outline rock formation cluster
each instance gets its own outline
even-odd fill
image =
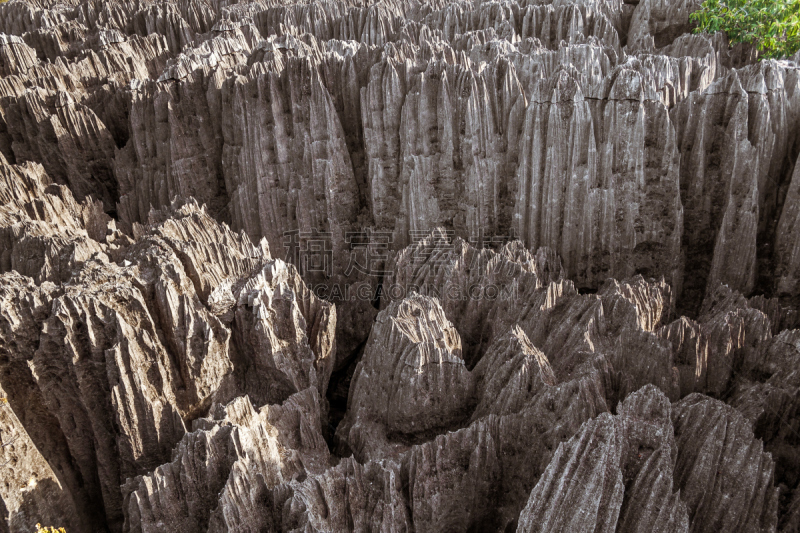
[[[700,0],[64,0],[11,0],[0,5],[0,532],[33,532],[37,523],[77,532],[681,532],[794,532],[800,530],[800,132],[800,56],[762,61],[750,46],[729,46],[724,34],[694,33],[689,16]]]

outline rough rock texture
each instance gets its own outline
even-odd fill
[[[689,516],[679,491],[673,491],[673,479],[677,449],[670,417],[671,406],[667,398],[651,385],[630,395],[618,408],[618,416],[602,415],[584,425],[579,434],[560,446],[543,476],[531,493],[528,503],[520,516],[519,532],[560,530],[581,531],[689,531]]]
[[[14,531],[27,529],[32,518],[43,522],[62,523],[67,527],[78,529],[81,525],[76,515],[76,507],[71,495],[60,483],[47,461],[41,454],[20,421],[8,405],[7,396],[2,391],[3,398],[0,402],[3,408],[0,417],[2,425],[2,475],[4,481],[0,495],[5,516],[4,531]]]
[[[375,457],[380,454],[381,432],[412,436],[451,427],[465,417],[472,393],[473,379],[463,360],[460,339],[457,331],[444,315],[442,308],[435,299],[415,294],[394,303],[378,315],[352,382],[348,405],[348,413],[338,429],[342,437],[352,443],[359,457]]]
[[[58,287],[49,281],[39,285],[15,272],[3,274],[3,385],[9,396],[8,404],[24,411],[34,443],[53,455],[54,467],[87,500],[81,510],[95,521],[123,522],[121,481],[152,469],[166,459],[191,422],[215,400],[228,401],[244,391],[263,405],[262,398],[280,401],[311,383],[290,381],[297,373],[320,378],[312,383],[324,392],[326,369],[330,370],[335,314],[329,304],[315,300],[283,261],[271,259],[265,243],[260,247],[213,221],[196,203],[191,202],[151,216],[151,225],[137,228],[137,241],[120,252],[117,265],[101,251]],[[241,349],[231,339],[236,336],[257,335],[260,315],[276,353],[272,356],[253,350],[249,342]],[[227,260],[205,264],[222,246]],[[198,294],[203,287],[207,292],[205,304]],[[269,323],[269,315],[280,317]]]
[[[224,520],[231,511],[224,503],[237,491],[238,477],[257,478],[268,487],[324,471],[328,466],[329,457],[327,445],[322,437],[319,396],[315,389],[311,388],[291,396],[281,406],[271,405],[256,411],[247,396],[241,396],[224,407],[218,404],[211,408],[210,417],[194,420],[194,431],[185,435],[175,450],[176,458],[144,477],[139,477],[126,485],[126,490],[133,489],[126,497],[126,530],[171,531],[196,528],[204,531],[212,520]]]
[[[12,0],[0,4],[0,532],[31,531],[37,522],[74,532],[201,531],[676,531],[797,531],[800,526],[800,214],[800,56],[761,62],[753,46],[729,46],[725,34],[694,33],[689,19],[697,0],[366,0],[235,2],[203,0]]]
[[[720,527],[726,530],[770,531],[776,527],[777,490],[773,485],[773,464],[771,456],[763,451],[763,443],[753,437],[752,429],[742,415],[734,409],[719,402],[694,394],[676,404],[673,416],[678,452],[675,481],[683,490],[682,498],[688,509],[692,531],[703,531],[711,527]]]
[[[717,526],[725,530],[766,531],[775,530],[778,489],[772,484],[773,468],[772,460],[739,412],[718,401],[694,393],[672,407],[664,395],[651,385],[631,394],[618,408],[618,417],[603,415],[584,425],[580,433],[561,446],[531,495],[527,505],[520,516],[520,531],[578,530],[583,531],[706,531]]]

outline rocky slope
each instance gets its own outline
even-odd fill
[[[0,11],[0,532],[31,532],[37,523],[73,532],[296,531],[548,531],[791,532],[800,529],[800,169],[800,57],[762,62],[749,46],[729,47],[724,35],[694,34],[689,18],[698,0],[593,0],[226,2],[206,0],[9,0]]]

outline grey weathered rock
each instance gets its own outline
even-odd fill
[[[538,394],[546,386],[556,386],[556,378],[545,355],[533,345],[519,326],[515,326],[505,336],[501,336],[488,348],[484,356],[475,367],[478,383],[476,394],[478,402],[472,418],[479,418],[489,413],[500,415],[519,411],[528,400]]]
[[[690,22],[689,15],[698,9],[701,3],[696,0],[682,0],[674,2],[659,0],[641,0],[637,5],[633,13],[628,34],[628,48],[634,50],[651,50],[669,45],[678,37],[689,32],[692,26]]]
[[[518,178],[516,222],[520,237],[531,247],[547,246],[553,248],[562,258],[567,276],[581,286],[596,286],[607,276],[622,278],[639,273],[651,276],[664,275],[676,289],[680,287],[682,265],[680,259],[680,229],[683,225],[683,213],[679,195],[678,156],[675,133],[666,108],[643,81],[641,73],[625,65],[616,69],[606,80],[601,80],[603,105],[597,108],[585,98],[580,85],[567,70],[562,70],[548,83],[540,85],[528,107]],[[560,149],[556,139],[569,138],[569,150]]]
[[[61,523],[65,526],[76,529],[80,528],[80,521],[73,498],[75,494],[62,485],[47,460],[40,452],[22,424],[8,405],[5,392],[0,389],[2,396],[0,412],[0,422],[2,426],[2,451],[0,455],[3,483],[0,494],[6,522],[4,530],[18,531],[27,530],[31,527],[30,519],[34,518],[46,523]]]
[[[236,295],[233,332],[246,390],[258,404],[273,403],[291,394],[313,386],[323,395],[327,389],[328,381],[334,364],[336,313],[333,305],[319,299],[307,288],[294,268],[280,260],[275,260],[245,282]]]
[[[771,456],[763,451],[763,444],[753,436],[752,430],[738,411],[718,401],[694,394],[677,403],[672,414],[678,453],[675,469],[675,482],[682,490],[682,498],[688,510],[692,531],[705,531],[712,526],[729,529],[771,531],[777,526],[778,489],[773,486],[773,462]]]
[[[490,342],[498,335],[504,334],[529,313],[534,314],[553,306],[562,295],[575,291],[571,283],[563,280],[563,271],[559,257],[551,250],[543,248],[534,254],[517,241],[506,243],[496,252],[487,248],[474,246],[458,238],[451,240],[446,230],[439,229],[393,256],[387,266],[389,273],[384,279],[383,305],[414,292],[435,297],[439,300],[448,318],[452,320],[461,337],[466,360],[469,366],[474,366]]]
[[[33,278],[38,282],[49,281],[67,281],[73,269],[78,268],[86,261],[96,255],[104,257],[119,252],[131,240],[116,230],[115,222],[103,212],[101,203],[88,199],[82,203],[76,202],[68,188],[53,183],[40,164],[27,163],[20,165],[4,164],[0,172],[3,188],[0,212],[0,240],[3,244],[1,271],[13,270]]]
[[[620,405],[618,418],[603,415],[585,424],[581,432],[559,448],[546,472],[532,492],[527,506],[520,517],[519,531],[545,531],[553,528],[586,531],[707,531],[716,525],[725,529],[761,531],[776,530],[777,489],[772,486],[772,458],[764,450],[739,412],[719,402],[695,393],[671,407],[668,400],[653,387],[649,386],[631,395]]]
[[[350,512],[354,530],[382,527],[403,529],[412,523],[415,530],[428,531],[480,529],[502,530],[514,523],[535,481],[544,470],[559,442],[579,429],[583,422],[606,410],[601,372],[595,372],[563,384],[552,386],[514,412],[501,415],[487,413],[464,428],[443,434],[420,444],[394,440],[389,455],[360,464],[350,457],[323,475],[314,476],[299,484],[292,483],[274,488],[262,497],[259,504],[247,506],[248,512],[276,529],[296,530],[312,524],[319,528],[335,527]],[[366,483],[359,480],[368,475],[370,490],[365,492]],[[408,479],[408,493],[398,484]],[[359,507],[354,507],[354,500],[365,502]]]
[[[694,33],[689,17],[698,0],[416,1],[225,2],[206,0],[13,0],[0,4],[0,399],[0,531],[30,531],[37,522],[78,531],[621,531],[795,531],[800,525],[798,334],[800,93],[800,57],[759,62],[753,45],[729,45],[724,34]]]
[[[146,477],[138,477],[125,487],[133,490],[126,497],[126,531],[170,531],[191,528],[205,530],[211,521],[218,520],[228,514],[225,503],[241,482],[239,477],[264,483],[269,487],[308,475],[322,473],[328,466],[328,450],[320,431],[321,414],[318,393],[312,388],[290,396],[282,406],[265,406],[259,411],[254,408],[247,397],[239,397],[224,407],[217,405],[212,408],[212,416],[194,421],[195,430],[185,435],[175,450],[176,459],[159,467]]]
[[[48,282],[37,288],[31,280],[13,272],[4,274],[4,371],[7,378],[3,380],[12,410],[25,409],[29,414],[21,419],[39,448],[47,451],[62,483],[76,487],[83,476],[82,489],[74,488],[80,529],[98,520],[122,521],[122,502],[119,486],[125,479],[152,469],[169,457],[169,452],[185,432],[186,424],[208,408],[213,399],[228,400],[246,390],[257,399],[267,371],[232,346],[232,331],[247,330],[231,312],[237,298],[253,292],[273,290],[261,269],[278,273],[290,271],[279,261],[272,261],[266,246],[258,247],[210,219],[196,203],[172,206],[171,211],[153,214],[150,226],[137,228],[138,241],[117,253],[121,264],[116,265],[101,251],[58,287]],[[281,345],[289,354],[306,349],[305,372],[321,377],[312,383],[324,394],[332,357],[334,318],[328,304],[316,303],[297,277],[287,278],[273,279],[276,291],[295,308],[294,321],[307,332],[320,358],[315,358],[307,340],[287,338]],[[78,206],[69,196],[67,206],[50,201],[65,216]],[[203,268],[203,262],[220,253],[227,237],[228,244],[222,253],[228,258]],[[226,306],[217,289],[230,293],[233,286],[237,293]],[[267,398],[280,402],[294,392],[286,390],[283,397],[272,395]],[[197,295],[205,289],[210,308]],[[266,300],[265,314],[277,312]],[[105,508],[105,517],[91,510]],[[74,226],[81,221],[73,215]]]
[[[716,81],[703,92],[678,104],[671,113],[678,129],[678,142],[681,155],[681,184],[685,214],[684,242],[686,250],[685,292],[687,301],[696,312],[704,295],[713,291],[719,282],[747,294],[756,286],[759,265],[760,246],[776,250],[781,266],[786,260],[786,237],[774,229],[782,194],[779,188],[791,158],[792,143],[796,143],[796,102],[798,75],[796,69],[785,69],[776,62],[767,61],[732,72]],[[788,213],[781,230],[787,231],[790,221]],[[759,243],[759,237],[776,240]]]
[[[689,531],[689,517],[679,491],[673,491],[673,479],[677,450],[671,422],[669,400],[654,387],[649,386],[630,395],[619,407],[617,418],[605,413],[585,424],[578,435],[560,446],[548,468],[532,492],[526,508],[522,511],[517,532],[562,530],[579,531],[640,531],[644,530],[682,532]]]
[[[798,291],[798,245],[797,237],[798,225],[798,196],[800,192],[800,165],[795,164],[795,169],[787,193],[776,234],[775,247],[775,254],[777,261],[775,272],[775,292],[780,295],[796,295]]]
[[[30,67],[38,63],[35,51],[31,48],[18,36],[1,34],[0,37],[0,63],[0,72],[5,76],[15,74],[25,75]]]
[[[377,317],[365,349],[363,357],[355,372],[348,401],[348,413],[339,428],[340,438],[346,440],[358,459],[376,458],[385,452],[380,448],[391,433],[412,437],[449,427],[466,418],[473,386],[473,379],[463,360],[460,338],[457,331],[447,319],[437,300],[415,293],[403,300],[393,303]]]

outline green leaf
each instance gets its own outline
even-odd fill
[[[705,0],[698,11],[691,14],[690,19],[696,25],[695,32],[706,31],[712,33],[719,31],[724,31],[731,43],[748,43],[754,45],[764,58],[776,58],[789,56],[800,50],[800,0],[730,0],[726,2],[717,0]]]

